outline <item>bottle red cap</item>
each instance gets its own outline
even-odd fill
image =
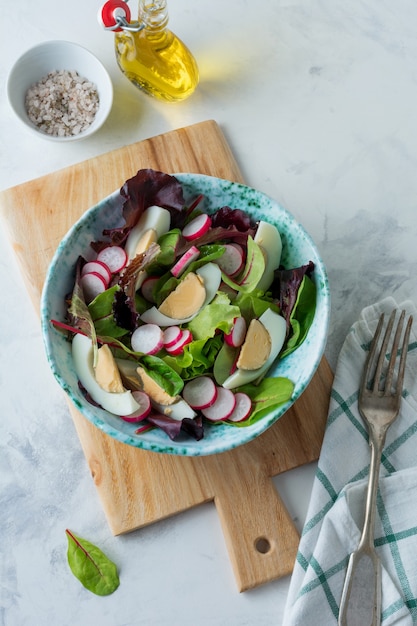
[[[126,2],[122,0],[109,0],[100,8],[98,15],[98,19],[104,28],[115,32],[119,32],[123,30],[118,24],[117,17],[123,17],[128,22],[130,22],[131,16],[130,10]]]

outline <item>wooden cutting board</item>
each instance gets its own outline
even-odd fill
[[[134,530],[205,502],[214,501],[219,515],[239,591],[243,591],[291,573],[299,540],[295,527],[270,477],[318,459],[325,427],[332,379],[327,361],[323,359],[313,381],[291,410],[258,439],[230,452],[199,458],[184,458],[143,451],[114,440],[94,427],[70,403],[70,411],[111,531],[116,535]],[[60,239],[85,210],[118,188],[139,169],[151,167],[168,173],[195,172],[243,182],[238,166],[219,126],[210,120],[142,141],[0,192],[0,211],[21,269],[29,295],[37,311],[47,268]]]

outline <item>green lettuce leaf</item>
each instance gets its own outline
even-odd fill
[[[175,260],[176,250],[181,237],[181,231],[178,229],[173,229],[163,234],[158,238],[158,243],[160,250],[156,261],[149,266],[148,271],[150,275],[155,272],[158,273],[157,269],[162,266],[172,266]]]
[[[126,335],[129,331],[117,325],[114,315],[113,305],[114,306],[115,293],[121,289],[117,284],[97,296],[88,306],[91,317],[94,323],[97,335],[110,336],[116,338]]]
[[[234,302],[234,304],[238,305],[242,315],[246,320],[248,325],[253,318],[258,318],[270,307],[274,312],[279,313],[279,307],[272,300],[272,298],[267,297],[262,291],[256,290],[250,293],[239,293]]]
[[[189,265],[182,276],[184,276],[191,271],[195,272],[199,268],[209,262],[212,262],[221,257],[224,253],[225,248],[224,245],[218,244],[205,244],[207,245],[197,246],[200,252],[199,257]]]
[[[180,279],[173,276],[170,271],[168,271],[160,277],[153,291],[155,299],[156,306],[160,306],[163,301],[178,285],[180,281]]]
[[[191,332],[194,339],[204,339],[209,337],[213,337],[218,329],[225,333],[229,332],[232,326],[234,318],[240,316],[240,310],[238,306],[231,304],[227,294],[222,292],[218,292],[210,304],[206,306],[196,315],[192,321],[188,323],[188,328]]]
[[[167,363],[162,359],[156,356],[146,355],[141,358],[141,364],[146,370],[147,374],[163,389],[171,396],[175,396],[181,393],[184,385],[184,382],[180,375]]]
[[[259,385],[252,383],[239,387],[234,391],[241,391],[248,394],[252,401],[252,412],[248,420],[235,423],[236,426],[248,426],[258,421],[273,409],[290,400],[292,396],[294,388],[293,382],[287,378],[281,377],[267,377],[262,380]]]
[[[188,380],[204,374],[212,370],[217,355],[223,343],[222,335],[218,334],[211,338],[206,338],[193,341],[185,346],[182,354],[176,356],[168,355],[163,357],[164,362],[177,372],[183,380]]]

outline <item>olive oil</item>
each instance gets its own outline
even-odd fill
[[[168,14],[166,8],[166,0],[139,0],[139,17],[138,22],[141,26],[141,30],[125,29],[115,33],[115,51],[118,64],[125,76],[138,88],[159,99],[173,102],[183,100],[192,94],[199,82],[199,74],[197,64],[192,54],[182,41],[167,28],[168,20]]]

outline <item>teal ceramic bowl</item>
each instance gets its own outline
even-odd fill
[[[42,295],[41,310],[42,328],[47,357],[54,376],[75,406],[90,422],[108,435],[123,443],[146,450],[162,453],[186,456],[199,456],[215,454],[230,450],[251,441],[269,428],[288,410],[307,387],[320,363],[326,344],[330,311],[330,298],[327,274],[317,248],[308,234],[292,215],[268,196],[244,185],[208,176],[182,173],[174,175],[183,185],[185,201],[190,200],[203,193],[205,197],[204,211],[210,212],[225,205],[247,211],[254,219],[269,221],[278,227],[283,243],[282,263],[286,268],[296,267],[314,261],[315,269],[313,275],[317,290],[316,312],[313,324],[304,343],[293,353],[281,360],[276,360],[268,375],[288,377],[295,385],[292,399],[274,410],[252,425],[245,427],[237,427],[225,424],[206,424],[204,438],[199,441],[189,438],[173,441],[161,430],[155,429],[136,435],[137,424],[129,424],[118,417],[88,403],[80,391],[72,359],[70,342],[49,323],[51,319],[65,320],[65,297],[73,289],[74,269],[79,254],[85,255],[91,241],[101,239],[103,229],[122,225],[121,209],[122,201],[118,190],[87,211],[63,238],[49,267]]]

